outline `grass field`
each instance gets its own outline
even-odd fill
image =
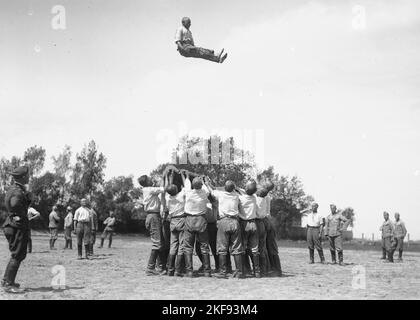
[[[72,250],[63,250],[64,241],[61,233],[56,245],[60,249],[53,251],[48,250],[48,235],[38,233],[33,236],[33,253],[28,255],[19,272],[16,280],[26,291],[22,294],[8,294],[0,290],[0,299],[420,299],[420,252],[416,251],[417,246],[410,246],[410,250],[405,252],[403,263],[383,263],[380,259],[380,246],[362,245],[356,242],[345,244],[344,249],[345,266],[332,265],[308,264],[308,253],[304,242],[279,241],[280,254],[284,275],[280,278],[249,278],[241,280],[231,278],[226,280],[200,277],[191,279],[162,276],[146,276],[144,272],[150,248],[149,240],[144,236],[115,236],[113,248],[95,249],[95,256],[90,260],[76,260],[75,238]],[[57,265],[63,266],[65,271],[66,288],[56,290],[51,286],[53,277],[52,268]],[[0,264],[2,273],[9,258],[6,239],[1,235]],[[328,250],[324,250],[328,262],[330,258]],[[194,258],[198,268],[198,258]]]

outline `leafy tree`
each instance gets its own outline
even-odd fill
[[[39,147],[35,145],[29,148],[24,152],[23,161],[29,168],[29,174],[30,180],[31,182],[32,178],[40,173],[44,166],[46,154],[46,150],[42,147]]]

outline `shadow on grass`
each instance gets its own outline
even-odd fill
[[[58,293],[63,292],[67,290],[77,290],[84,289],[84,287],[75,287],[65,286],[65,288],[60,288],[54,289],[54,288],[50,286],[48,287],[29,288],[25,288],[25,292],[56,292]]]

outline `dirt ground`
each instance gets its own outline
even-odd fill
[[[345,246],[344,256],[345,266],[332,265],[308,264],[308,253],[304,243],[280,242],[279,247],[284,276],[280,278],[249,278],[241,280],[231,278],[226,280],[200,277],[191,279],[162,276],[146,276],[144,272],[150,248],[149,240],[144,236],[115,236],[112,248],[97,249],[95,244],[95,256],[90,260],[76,260],[75,239],[72,250],[63,250],[64,241],[61,233],[56,245],[60,249],[53,251],[48,250],[48,235],[38,233],[33,236],[33,253],[28,255],[18,273],[17,280],[26,291],[22,294],[6,294],[0,288],[0,299],[165,299],[325,299],[420,299],[420,252],[405,251],[404,262],[391,264],[380,261],[380,247],[374,247],[360,250],[351,245]],[[57,270],[65,271],[65,288],[58,289],[52,287],[54,276],[52,268],[58,265]],[[0,265],[3,272],[9,256],[6,239],[0,235]],[[324,251],[329,262],[330,258],[328,249]],[[196,268],[199,261],[195,256]]]

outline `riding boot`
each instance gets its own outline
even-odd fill
[[[55,249],[55,245],[56,239],[52,239],[52,249]]]
[[[404,260],[402,258],[403,250],[399,250],[399,255],[398,260],[400,261]]]
[[[309,253],[310,259],[309,264],[314,264],[314,249],[309,248]]]
[[[218,272],[215,276],[218,278],[227,279],[227,258],[226,260],[227,256],[225,255],[220,254],[218,255],[219,259],[219,274]]]
[[[112,242],[112,238],[109,238],[108,248],[111,248]]]
[[[78,259],[82,259],[82,252],[83,254],[82,250],[83,246],[80,244],[77,245],[78,251]]]
[[[336,252],[334,250],[330,250],[332,262],[332,264],[336,264],[337,263],[336,260]]]
[[[175,270],[175,265],[176,255],[169,254],[168,257],[168,275],[170,276],[174,276]]]
[[[261,278],[261,272],[259,258],[259,254],[254,254],[252,255],[254,270],[254,274],[256,278]]]
[[[32,239],[29,239],[28,242],[28,248],[27,252],[30,253],[32,253]]]
[[[282,272],[280,259],[278,254],[274,254],[273,256],[272,254],[272,259],[274,264],[273,267],[275,272],[275,276],[280,277],[282,276]]]
[[[226,272],[227,274],[231,274],[233,273],[233,269],[232,266],[230,253],[227,253],[226,256]]]
[[[157,275],[156,271],[155,273],[155,268],[156,262],[158,255],[158,250],[154,249],[152,249],[150,254],[146,271],[147,276],[148,275]]]
[[[244,275],[242,261],[242,254],[237,254],[239,255],[234,255],[235,266],[236,268],[235,272],[234,277],[240,279],[244,278]]]
[[[318,252],[320,259],[321,263],[324,264],[325,262],[325,258],[323,252],[323,250],[321,249],[319,249]]]
[[[52,244],[52,239],[50,239],[49,242],[49,249],[52,250],[53,249]]]
[[[103,248],[104,240],[106,239],[102,238],[101,239],[101,240],[99,248]]]
[[[338,251],[339,265],[342,266],[344,265],[343,258],[343,251]]]
[[[388,251],[388,261],[393,263],[394,262],[393,258],[394,252],[394,250],[390,249],[392,250]]]
[[[245,275],[251,275],[253,273],[251,268],[250,259],[252,260],[252,255],[251,258],[249,254],[248,250],[242,255],[243,257],[243,266]],[[253,260],[252,262],[251,260],[252,264],[253,264]]]
[[[160,264],[159,268],[161,271],[160,270],[160,275],[166,275],[167,273],[167,266],[166,262],[167,258],[164,249],[160,249],[158,254],[160,262]]]
[[[210,256],[207,252],[207,254],[203,254],[203,258],[204,272],[204,276],[207,277],[211,277],[210,257]]]
[[[86,245],[85,246],[85,259],[89,259],[90,245],[88,244]]]
[[[387,250],[384,248],[382,248],[382,257],[381,258],[382,260],[386,260],[387,259],[386,254],[387,256]]]
[[[184,255],[185,259],[186,273],[186,277],[192,278],[193,276],[193,257],[192,253],[185,253]]]
[[[67,240],[69,241],[69,247],[72,251],[72,240],[71,239]]]
[[[182,254],[178,254],[180,255],[176,255],[175,262],[175,271],[174,275],[177,276],[182,277],[183,275],[182,264],[184,259],[184,255]]]

